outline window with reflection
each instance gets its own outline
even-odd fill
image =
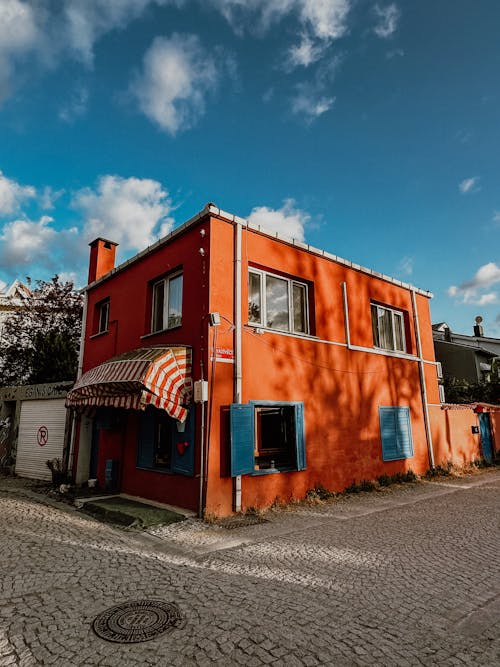
[[[307,285],[298,281],[251,268],[249,272],[248,295],[248,316],[249,322],[266,328],[297,333],[309,333],[308,294]]]

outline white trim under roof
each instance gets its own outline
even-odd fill
[[[259,225],[250,223],[245,219],[225,211],[209,203],[197,214],[189,219],[166,236],[116,267],[111,271],[80,290],[84,292],[99,284],[151,252],[164,245],[190,227],[198,222],[207,215],[213,215],[232,223],[238,223],[250,230],[252,230],[331,261],[340,264],[398,286],[404,289],[413,290],[418,294],[428,298],[433,298],[432,293],[363,266],[307,244],[290,237],[263,228]]]

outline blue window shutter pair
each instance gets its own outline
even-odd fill
[[[409,407],[379,407],[380,426],[381,434],[383,461],[389,461],[410,458],[413,456],[413,447],[411,430],[410,413]]]
[[[250,404],[230,404],[230,440],[231,444],[230,457],[230,471],[232,477],[254,472],[255,462],[254,454],[255,444],[255,420],[254,415],[255,405],[260,405],[257,401]],[[295,407],[296,466],[296,470],[304,470],[306,466],[304,412],[303,403],[289,404]],[[270,401],[265,405],[273,405]],[[286,405],[281,402],[276,405]]]

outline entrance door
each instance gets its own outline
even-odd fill
[[[482,450],[484,459],[489,463],[491,463],[493,459],[493,453],[490,416],[488,413],[480,413],[479,416],[480,429],[481,441]]]

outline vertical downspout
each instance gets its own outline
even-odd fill
[[[234,368],[234,393],[233,397],[234,403],[241,403],[242,399],[242,359],[241,355],[242,349],[242,306],[241,289],[242,285],[241,274],[242,252],[242,224],[238,221],[234,221],[234,313],[235,335]],[[241,474],[233,479],[233,507],[236,512],[241,511]]]
[[[350,333],[349,314],[348,304],[347,285],[345,281],[341,283],[343,299],[344,316],[345,332],[347,348],[350,349],[351,345]]]
[[[203,519],[204,512],[203,503],[204,470],[205,462],[205,407],[206,403],[202,402],[200,405],[201,409],[201,427],[200,444],[200,472],[199,495],[199,508],[198,515],[200,519]],[[204,382],[204,377],[203,358],[200,361],[200,380]]]
[[[429,462],[430,468],[434,469],[435,465],[434,460],[432,437],[430,426],[430,421],[428,409],[427,393],[425,379],[424,364],[422,354],[422,350],[419,325],[415,289],[410,289],[411,294],[413,313],[414,325],[418,360],[420,383],[423,411]]]
[[[85,336],[87,315],[88,301],[88,294],[86,290],[84,294],[84,299],[82,317],[82,330],[80,342],[79,357],[78,361],[77,380],[81,378],[83,367],[83,360],[84,350]]]
[[[88,294],[85,290],[82,314],[82,329],[81,333],[77,372],[77,380],[81,377],[83,369],[83,360],[85,337],[88,302]],[[74,409],[71,409],[72,420],[70,441],[70,445],[67,462],[68,471],[73,475],[74,461],[74,451],[76,436],[76,413]],[[69,465],[72,468],[69,470]]]

